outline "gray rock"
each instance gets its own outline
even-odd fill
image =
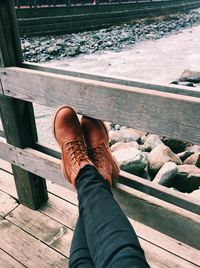
[[[114,130],[120,130],[121,126],[119,124],[115,124],[114,126]]]
[[[143,171],[139,174],[140,177],[149,181],[152,181],[152,178],[149,173],[148,168],[147,166],[146,166]]]
[[[134,148],[127,148],[125,149],[121,149],[117,151],[116,150],[113,154],[116,158],[119,164],[120,168],[124,171],[128,172],[132,174],[139,175],[144,169],[147,165],[147,158],[145,154],[144,154],[140,151]]]
[[[163,143],[167,146],[175,153],[179,153],[185,150],[188,145],[188,143],[184,141],[177,140],[172,138],[163,137],[162,142],[163,140]]]
[[[196,167],[200,168],[200,151],[199,153],[195,153],[193,154],[184,161],[184,164],[193,165],[198,166]]]
[[[56,52],[57,50],[57,46],[52,46],[48,48],[47,51],[49,54],[52,54]]]
[[[200,189],[198,189],[194,191],[189,194],[190,197],[194,198],[198,201],[199,201],[200,204]]]
[[[106,121],[104,121],[104,123],[106,127],[106,128],[108,131],[108,133],[111,129],[111,123]]]
[[[123,141],[126,142],[138,141],[140,140],[140,136],[134,129],[128,128],[126,129],[124,129],[120,130],[120,134],[121,133],[123,137]]]
[[[174,176],[177,174],[178,170],[178,166],[173,162],[168,162],[164,164],[158,172],[153,181],[153,182],[157,182],[159,184],[167,187],[171,187]]]
[[[187,150],[193,153],[195,153],[200,152],[200,146],[198,145],[194,145],[187,147]]]
[[[121,149],[132,148],[139,149],[140,147],[138,143],[136,142],[132,142],[126,143],[122,142],[118,142],[114,144],[113,144],[110,149],[113,153],[114,152],[117,151]]]
[[[193,152],[188,151],[184,151],[182,152],[177,154],[177,155],[181,160],[182,161],[183,161],[189,157],[189,156],[193,154]]]
[[[161,167],[166,163],[169,162],[173,162],[177,164],[177,165],[181,165],[182,163],[182,162],[178,156],[172,152],[172,150],[168,147],[164,145],[159,145],[151,151],[148,155],[148,161],[149,161],[148,165],[150,173],[151,174],[156,174]]]
[[[187,69],[185,70],[184,70],[180,77],[180,81],[187,81],[191,82],[198,83],[200,82],[200,71],[194,71]]]
[[[121,132],[119,131],[111,131],[113,130],[109,131],[109,142],[110,146],[111,146],[116,143],[118,142],[122,142],[123,140],[123,136]]]
[[[200,169],[197,167],[193,165],[187,165],[186,164],[178,166],[178,172],[174,178],[173,179],[172,187],[176,188],[177,189],[182,192],[189,193],[190,193],[200,188]]]
[[[153,149],[159,145],[164,145],[162,141],[161,141],[159,136],[154,134],[149,134],[151,135],[148,135],[142,147],[142,150],[149,152]]]

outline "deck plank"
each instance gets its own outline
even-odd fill
[[[11,256],[16,259],[21,263],[30,268],[40,267],[44,268],[55,267],[61,268],[66,267],[67,259],[63,256],[46,245],[40,241],[22,230],[6,220],[0,220],[0,233],[1,241],[0,248]]]
[[[18,206],[18,204],[16,200],[17,199],[15,199],[8,194],[3,192],[0,189],[0,216],[4,217],[11,211]]]
[[[0,189],[15,198],[18,199],[18,197],[14,181],[14,179],[13,175],[2,170],[0,170]]]
[[[21,264],[16,260],[10,256],[5,252],[0,249],[0,267],[5,268],[3,267],[12,268],[24,268],[25,266]]]
[[[78,215],[78,210],[77,206],[74,205],[51,194],[49,194],[49,199],[46,205],[41,208],[40,211],[56,220],[58,220],[63,224],[67,226],[72,229],[76,228],[75,227]]]
[[[6,218],[9,222],[11,222],[38,239],[42,241],[46,244],[54,248],[65,256],[69,257],[70,246],[73,235],[73,231],[57,221],[50,218],[39,211],[35,211],[28,208],[22,205],[19,206],[19,207],[9,214]]]

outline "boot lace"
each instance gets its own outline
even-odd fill
[[[106,161],[104,156],[103,145],[101,144],[96,148],[89,149],[88,153],[90,158],[93,162],[96,167],[103,177],[107,176],[106,175],[106,164],[105,160]]]
[[[68,155],[68,158],[70,158],[73,166],[76,170],[79,167],[82,161],[88,161],[87,150],[86,152],[86,147],[82,138],[80,138],[77,140],[68,142],[64,142],[65,151]]]

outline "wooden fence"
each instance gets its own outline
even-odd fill
[[[34,35],[57,34],[77,32],[111,26],[112,25],[147,17],[154,17],[154,16],[170,14],[174,12],[200,7],[200,1],[194,0],[187,1],[183,0],[157,1],[140,1],[140,0],[134,3],[126,3],[94,5],[75,6],[49,7],[16,9],[20,32],[21,35]]]
[[[34,64],[23,63],[18,30],[14,10],[14,4],[12,0],[1,0],[0,6],[0,109],[4,130],[0,139],[0,158],[11,163],[19,199],[22,204],[37,210],[47,199],[46,179],[65,187],[72,188],[64,179],[60,170],[60,154],[38,142],[32,102],[54,108],[63,104],[72,106],[78,113],[151,132],[200,144],[200,91],[192,88],[164,86],[138,82],[122,79],[83,73],[74,72],[51,68],[47,68]],[[115,194],[128,215],[134,215],[134,219],[139,221],[194,247],[200,249],[200,205],[193,199],[183,194],[145,180],[136,176],[121,171],[118,184],[114,190]]]

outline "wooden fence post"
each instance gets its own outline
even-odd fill
[[[31,147],[37,140],[37,133],[35,123],[34,113],[32,103],[19,100],[0,95],[0,113],[7,141],[9,143],[20,148]],[[14,7],[14,0],[0,0],[0,67],[19,66],[23,60],[17,23]],[[12,165],[19,202],[33,209],[38,209],[48,199],[46,181],[43,179],[16,166]]]

